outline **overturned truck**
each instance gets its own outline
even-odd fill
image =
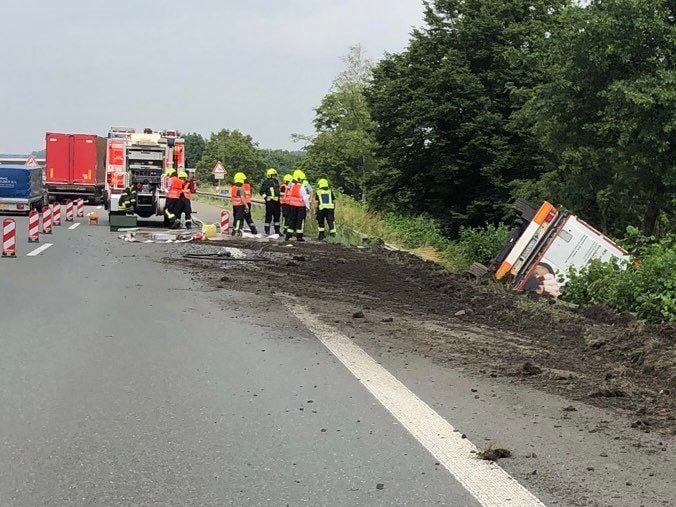
[[[620,259],[628,259],[627,252],[607,237],[566,209],[558,209],[546,200],[537,210],[521,199],[513,205],[521,216],[520,223],[511,233],[506,244],[487,267],[475,262],[470,268],[470,273],[476,276],[483,276],[489,273],[497,280],[511,284],[518,291],[530,291],[549,296],[558,297],[561,289],[568,279],[570,270],[579,270],[595,259],[607,261],[614,257]]]

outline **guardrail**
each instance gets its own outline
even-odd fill
[[[220,199],[226,200],[230,200],[230,196],[228,195],[216,194],[218,193],[202,192],[199,191],[195,193],[199,196],[205,196]],[[252,199],[252,203],[262,205],[266,204],[265,203],[265,201],[258,199]]]

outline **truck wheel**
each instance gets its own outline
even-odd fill
[[[526,221],[531,221],[535,215],[538,209],[532,207],[525,199],[519,198],[510,206]]]
[[[475,262],[468,268],[467,273],[474,277],[478,279],[485,277],[489,273],[489,268],[477,262]]]

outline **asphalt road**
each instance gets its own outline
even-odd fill
[[[117,505],[140,504],[202,505],[479,505],[476,501],[337,359],[273,298],[265,315],[252,315],[250,295],[198,287],[187,272],[160,261],[171,251],[167,245],[125,243],[109,232],[104,219],[98,227],[83,223],[71,231],[65,223],[47,240],[54,245],[33,258],[26,255],[36,246],[26,243],[25,219],[18,218],[18,257],[0,260],[0,505]]]

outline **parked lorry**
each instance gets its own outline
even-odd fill
[[[135,226],[137,222],[136,217],[148,218],[154,216],[162,216],[164,212],[166,169],[171,166],[178,171],[185,169],[185,158],[184,141],[177,131],[166,130],[161,132],[155,132],[146,128],[143,133],[136,133],[134,129],[123,127],[112,127],[108,135],[107,148],[105,206],[109,213],[111,227]],[[133,209],[121,210],[119,204],[122,195],[126,188],[135,185],[137,192],[137,202]]]
[[[23,212],[28,213],[33,209],[40,210],[47,202],[47,195],[43,187],[43,167],[31,167],[23,165],[0,165],[0,212]]]
[[[487,267],[475,263],[470,269],[471,274],[480,275],[491,273],[495,280],[507,282],[519,291],[530,291],[555,297],[560,296],[560,290],[567,280],[571,269],[578,270],[588,265],[591,260],[607,261],[613,258],[629,260],[629,256],[625,250],[568,210],[558,208],[546,201],[537,209],[522,201],[518,201],[515,207],[521,216],[520,224],[512,232],[506,244]]]
[[[106,140],[99,136],[88,134],[46,133],[46,148],[45,185],[51,201],[81,198],[95,204],[104,202]]]

